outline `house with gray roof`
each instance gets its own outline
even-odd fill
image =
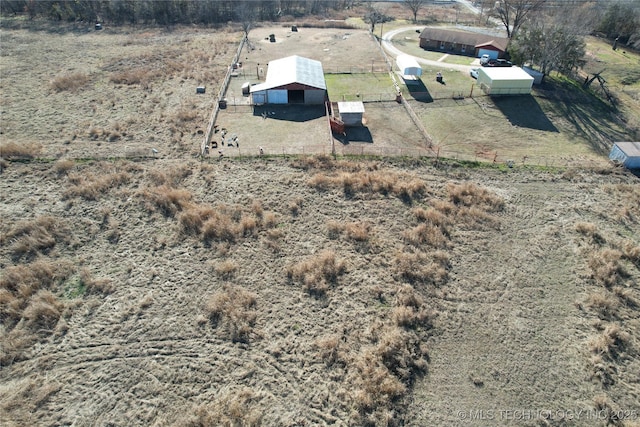
[[[438,51],[460,55],[464,55],[480,57],[486,53],[491,58],[500,58],[504,57],[509,39],[488,34],[452,29],[428,27],[421,32],[419,39],[419,44],[421,48],[429,50]]]

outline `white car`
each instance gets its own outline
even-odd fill
[[[480,58],[480,65],[484,65],[483,66],[487,64],[491,58],[490,57],[488,54],[483,54]]]
[[[478,77],[478,68],[473,68],[471,69],[470,69],[469,73],[472,78],[477,79]]]

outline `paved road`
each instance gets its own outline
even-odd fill
[[[396,34],[409,30],[422,30],[425,26],[411,26],[409,27],[405,27],[384,33],[382,37],[382,47],[394,58],[401,54],[405,54],[402,51],[394,46],[391,41]],[[414,56],[414,57],[418,63],[445,69],[453,69],[467,72],[472,68],[478,67],[478,65],[469,65],[453,64],[426,59]]]

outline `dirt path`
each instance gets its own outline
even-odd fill
[[[584,261],[576,256],[571,229],[580,216],[566,211],[570,200],[575,198],[576,190],[569,185],[546,192],[547,185],[538,183],[515,184],[501,188],[507,195],[509,209],[501,220],[500,229],[477,234],[475,239],[463,238],[454,267],[455,274],[442,301],[446,313],[441,320],[441,331],[431,343],[432,359],[428,378],[415,388],[415,422],[410,425],[489,425],[504,425],[517,420],[513,411],[531,411],[530,423],[535,423],[543,410],[588,410],[591,399],[598,389],[584,380],[585,351],[580,344],[585,322],[575,304],[581,292],[574,273]]]

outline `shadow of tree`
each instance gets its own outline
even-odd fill
[[[542,88],[537,90],[537,97],[542,100],[550,100],[543,108],[549,113],[561,117],[571,125],[573,134],[577,137],[586,140],[595,152],[601,154],[608,154],[614,141],[630,140],[631,136],[620,122],[620,117],[616,116],[616,110],[611,106],[591,93],[574,87],[567,89],[562,84],[552,82],[547,84]]]

